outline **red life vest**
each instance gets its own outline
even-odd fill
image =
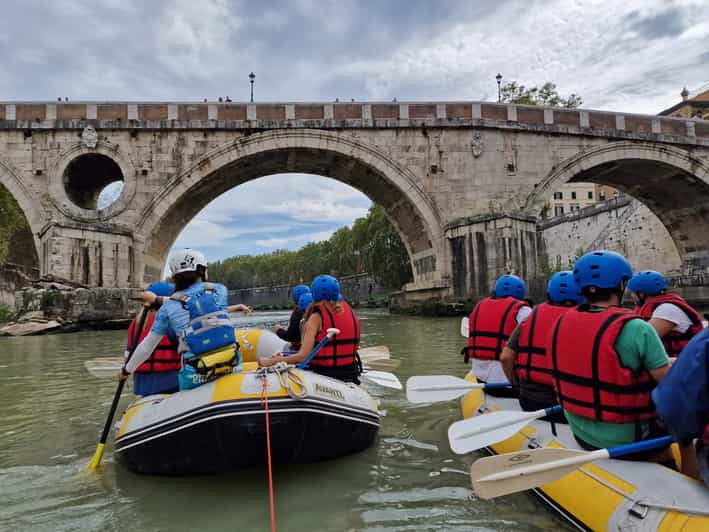
[[[517,325],[516,316],[521,307],[529,306],[526,302],[511,297],[497,298],[488,297],[480,301],[474,308],[469,317],[469,332],[468,345],[465,349],[466,353],[466,361],[469,356],[483,360],[498,360],[507,340]]]
[[[663,337],[661,339],[669,356],[677,356],[682,350],[693,336],[698,333],[703,329],[702,319],[698,312],[692,307],[682,298],[675,294],[662,294],[655,296],[648,296],[643,305],[637,308],[636,311],[644,320],[649,321],[652,317],[654,311],[660,304],[669,303],[675,305],[681,309],[687,316],[690,320],[692,324],[685,333],[680,333],[676,331],[671,331]]]
[[[517,354],[517,360],[515,366],[516,372],[520,380],[549,386],[553,385],[551,365],[547,352],[548,339],[558,318],[574,307],[554,305],[545,302],[535,307],[530,315],[520,326]]]
[[[325,336],[328,328],[336,328],[340,330],[340,334],[336,335],[325,344],[310,362],[310,366],[324,366],[329,367],[338,366],[348,366],[356,363],[360,337],[360,321],[352,309],[345,301],[341,301],[342,312],[338,313],[330,311],[324,303],[318,303],[314,305],[314,310],[319,312],[322,318],[322,326],[321,331],[316,338],[316,343],[320,342]]]
[[[168,336],[164,336],[150,357],[146,361],[136,368],[135,372],[163,372],[180,370],[182,366],[182,360],[177,350],[178,344],[170,339]],[[141,315],[137,316],[131,323],[128,330],[128,342],[127,347],[130,352],[136,349],[142,340],[147,336],[151,329],[155,319],[156,311],[151,309],[141,311]]]
[[[549,340],[547,349],[550,354],[554,380],[553,384],[560,404],[565,410],[585,418],[614,423],[628,423],[655,418],[654,404],[651,399],[651,392],[655,384],[647,370],[637,371],[624,367],[614,345],[622,329],[628,321],[639,318],[633,311],[617,308],[610,308],[597,312],[589,311],[587,304],[568,311],[558,319]]]

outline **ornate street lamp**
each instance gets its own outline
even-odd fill
[[[501,101],[501,85],[502,77],[501,73],[498,73],[496,76],[497,83],[498,87],[498,103],[502,102]]]
[[[250,85],[251,90],[250,93],[250,101],[253,102],[254,100],[254,87],[255,75],[252,71],[249,75]]]

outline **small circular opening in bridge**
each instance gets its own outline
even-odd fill
[[[66,193],[70,200],[77,206],[88,210],[105,209],[117,201],[123,189],[124,177],[119,165],[113,159],[101,154],[83,154],[71,161],[64,172],[63,181]]]

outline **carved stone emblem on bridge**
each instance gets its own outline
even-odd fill
[[[88,148],[92,149],[96,148],[98,140],[98,135],[94,127],[89,125],[85,127],[82,133],[81,138],[83,145]]]
[[[480,132],[474,132],[471,142],[471,148],[473,156],[477,159],[482,154],[484,146],[483,143],[482,136]]]

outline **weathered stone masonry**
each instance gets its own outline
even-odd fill
[[[533,225],[548,192],[570,179],[610,184],[638,198],[662,219],[676,245],[685,270],[705,271],[709,262],[709,122],[603,112],[468,102],[394,103],[128,103],[114,102],[0,103],[0,183],[10,190],[28,217],[42,272],[93,286],[138,286],[159,276],[168,250],[185,224],[210,201],[223,192],[246,181],[274,173],[305,172],[329,176],[354,186],[385,207],[410,253],[415,281],[405,288],[411,300],[434,297],[459,298],[480,293],[499,274],[510,269],[533,277],[538,268]],[[118,176],[126,185],[118,201],[102,211],[95,208],[95,198],[105,182]]]

